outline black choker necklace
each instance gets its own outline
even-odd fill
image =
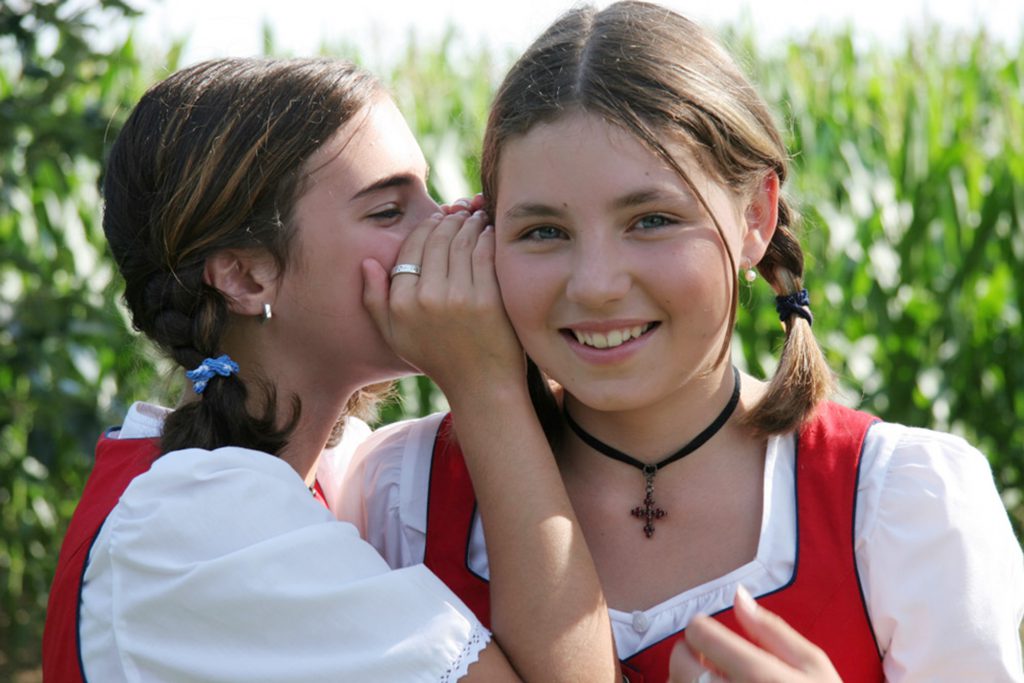
[[[740,396],[740,380],[739,371],[734,367],[734,389],[728,402],[711,424],[693,439],[678,450],[657,463],[647,464],[601,441],[587,432],[572,419],[566,407],[563,410],[566,420],[576,435],[590,447],[607,456],[641,470],[645,479],[645,498],[642,504],[631,509],[631,515],[645,520],[643,531],[648,538],[652,537],[654,532],[654,520],[663,518],[668,514],[656,505],[653,499],[653,489],[654,477],[659,469],[679,460],[698,449],[722,428],[735,410]]]

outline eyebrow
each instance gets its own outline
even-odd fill
[[[527,202],[523,202],[510,207],[505,214],[506,218],[514,219],[544,217],[554,217],[559,218],[564,217],[565,213],[562,209],[541,203]]]
[[[524,202],[512,206],[505,214],[506,218],[513,219],[545,217],[563,218],[567,212],[561,208],[541,203],[529,202]],[[611,202],[611,208],[616,209],[628,208],[645,204],[653,201],[680,198],[677,193],[667,193],[661,190],[652,188],[635,191],[617,198]],[[687,192],[685,196],[688,201],[692,199]]]
[[[618,198],[612,202],[612,207],[617,209],[628,208],[635,206],[642,205],[654,201],[671,199],[678,200],[681,193],[669,193],[653,188],[651,189],[645,189],[630,193]]]
[[[373,193],[390,188],[401,187],[407,187],[420,180],[420,177],[410,173],[400,173],[380,179],[361,189],[352,196],[349,201],[354,201]],[[428,165],[424,174],[423,179],[425,184],[429,177],[430,169]]]

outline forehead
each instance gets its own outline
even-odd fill
[[[502,150],[497,174],[498,200],[500,205],[521,193],[551,194],[554,190],[563,191],[613,192],[627,191],[630,186],[655,186],[690,193],[689,185],[663,157],[644,144],[636,135],[593,114],[573,113],[550,122],[537,124],[526,133],[508,140]],[[672,136],[665,135],[658,141],[701,193],[710,190],[713,182],[686,144]]]
[[[422,175],[426,168],[426,161],[419,146],[400,111],[389,97],[380,96],[358,112],[316,151],[306,163],[307,183],[317,185],[327,182],[351,187],[355,190],[382,177],[404,173]]]

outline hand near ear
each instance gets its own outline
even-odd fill
[[[686,640],[675,645],[670,664],[670,683],[707,683],[725,681],[736,683],[843,683],[825,653],[786,623],[781,617],[758,605],[741,586],[736,595],[735,610],[738,621],[750,637],[750,642],[710,617],[702,615],[691,621],[686,632]]]
[[[364,303],[385,339],[399,356],[431,377],[451,400],[454,392],[472,392],[482,385],[518,381],[525,385],[525,362],[521,348],[504,311],[494,271],[494,230],[487,227],[487,216],[480,211],[472,213],[461,211],[447,215],[437,214],[413,230],[399,252],[398,263],[420,264],[421,274],[403,273],[388,278],[383,265],[371,260],[363,263]]]

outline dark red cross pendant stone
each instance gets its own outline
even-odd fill
[[[647,538],[652,538],[654,531],[654,520],[664,518],[667,514],[664,510],[656,506],[653,497],[653,480],[658,468],[649,465],[642,470],[645,478],[645,488],[646,494],[642,505],[634,507],[631,511],[632,516],[646,520],[642,530]]]

